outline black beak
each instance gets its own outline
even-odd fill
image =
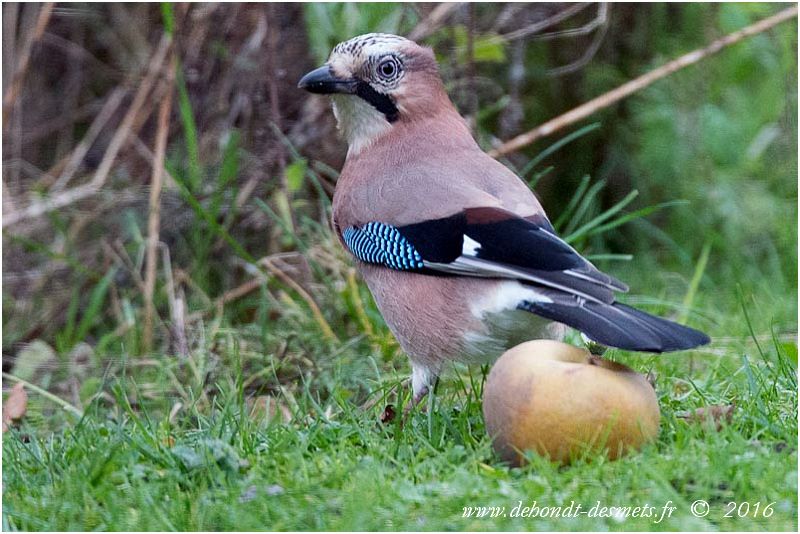
[[[331,94],[335,93],[346,94],[354,94],[356,90],[357,80],[336,78],[332,73],[328,65],[323,65],[302,77],[298,84],[298,88],[307,90],[312,93],[321,94]]]

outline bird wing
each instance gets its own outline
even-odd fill
[[[543,214],[521,218],[501,208],[467,208],[453,216],[396,227],[385,223],[374,221],[358,227],[352,226],[345,229],[342,236],[347,247],[361,261],[385,266],[392,269],[446,276],[468,276],[512,279],[527,285],[532,291],[519,291],[519,298],[508,302],[509,309],[525,310],[578,329],[597,342],[628,350],[663,352],[687,349],[708,343],[710,339],[702,332],[640,311],[615,301],[614,291],[628,291],[623,283],[600,271],[557,236]]]
[[[557,236],[547,219],[543,215],[524,218],[497,207],[466,208],[451,216],[397,227],[376,221],[357,227],[353,226],[344,229],[342,236],[347,247],[359,260],[395,269],[437,274],[514,279],[555,289],[598,303],[610,303],[614,301],[613,291],[627,291],[627,285],[600,271]]]

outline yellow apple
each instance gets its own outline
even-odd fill
[[[645,377],[623,365],[591,355],[588,351],[556,341],[536,340],[521,344],[505,352],[493,366],[484,389],[483,411],[486,427],[498,454],[513,465],[521,465],[523,458],[522,451],[533,450],[558,462],[567,463],[589,451],[593,454],[606,453],[611,460],[656,438],[659,430],[660,411],[654,390]]]

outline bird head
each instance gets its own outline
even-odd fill
[[[452,108],[441,81],[433,51],[402,37],[388,34],[372,33],[359,36],[336,45],[324,65],[306,74],[298,83],[298,87],[313,93],[331,95],[338,125],[348,143],[351,152],[356,152],[397,125],[432,115],[443,106]]]

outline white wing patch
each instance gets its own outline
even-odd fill
[[[463,255],[474,256],[477,254],[477,250],[481,247],[481,244],[477,242],[465,234],[463,237],[463,244],[462,253]]]
[[[516,310],[519,303],[524,300],[535,302],[551,303],[552,300],[529,286],[525,286],[519,282],[513,281],[499,283],[496,290],[488,293],[485,297],[477,300],[473,300],[470,305],[470,311],[477,319],[483,319],[486,314],[497,313],[508,310]]]
[[[467,363],[487,363],[493,361],[506,350],[516,344],[532,339],[559,339],[563,337],[564,326],[539,316],[518,309],[517,305],[523,300],[543,302],[552,302],[549,298],[538,293],[535,289],[515,281],[506,281],[497,285],[495,290],[488,293],[483,298],[471,301],[470,312],[479,320],[481,327],[475,330],[467,330],[464,335],[464,351],[458,358]]]

